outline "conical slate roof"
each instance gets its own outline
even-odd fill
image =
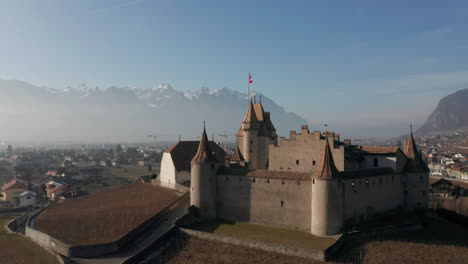
[[[325,147],[323,154],[322,159],[318,167],[314,173],[313,176],[315,178],[325,180],[331,180],[336,178],[339,176],[339,172],[334,163],[333,157],[331,151],[328,139],[328,137],[327,136]]]
[[[244,161],[244,158],[239,148],[240,147],[237,147],[234,153],[231,158],[231,161]]]
[[[196,153],[192,160],[193,163],[195,163],[216,162],[216,160],[215,156],[214,156],[210,146],[205,127],[204,128],[200,141],[197,152]]]

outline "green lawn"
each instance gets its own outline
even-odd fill
[[[247,239],[263,241],[265,242],[282,244],[309,249],[318,249],[322,250],[326,249],[337,241],[332,238],[314,236],[308,232],[296,230],[271,227],[240,222],[214,221],[196,224],[190,227],[191,229],[218,234]]]

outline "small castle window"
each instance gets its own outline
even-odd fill
[[[297,181],[297,185],[300,185],[301,184],[300,181]]]
[[[312,183],[315,184],[315,179],[313,179]]]
[[[281,170],[283,170],[283,167],[280,167]]]
[[[254,179],[253,177],[252,182],[255,183],[256,181],[255,177]]]
[[[250,149],[250,152],[252,152],[252,149]]]
[[[296,160],[296,165],[299,165],[299,160]]]
[[[285,183],[285,181],[283,179],[282,182],[283,186]]]
[[[312,165],[316,165],[316,161],[314,159],[312,162]]]
[[[373,165],[374,167],[378,167],[378,160],[379,159],[375,158],[373,160]]]
[[[284,206],[284,201],[280,201],[281,207],[282,209]]]
[[[267,183],[270,183],[270,179],[267,179]]]
[[[250,140],[250,144],[253,144],[253,140]]]

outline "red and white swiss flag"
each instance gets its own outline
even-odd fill
[[[248,81],[249,83],[253,83],[253,80],[251,75],[249,72],[248,77]]]

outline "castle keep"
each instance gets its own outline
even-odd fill
[[[250,103],[244,119],[236,136],[237,147],[232,157],[224,160],[216,159],[204,128],[196,153],[190,161],[191,166],[190,179],[191,205],[197,208],[200,218],[207,220],[214,219],[222,219],[304,230],[320,236],[328,236],[340,233],[345,225],[358,223],[378,213],[383,213],[396,208],[411,210],[418,208],[426,208],[428,203],[428,170],[417,149],[412,133],[403,151],[397,147],[369,146],[352,145],[350,140],[340,141],[340,135],[329,131],[322,132],[318,131],[310,132],[307,126],[303,125],[300,133],[291,132],[288,139],[283,137],[278,138],[269,113],[265,111],[261,103]],[[162,184],[165,177],[161,177]]]

